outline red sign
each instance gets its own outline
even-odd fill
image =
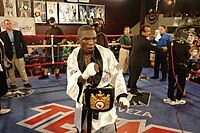
[[[33,116],[19,122],[17,124],[40,132],[57,133],[76,133],[76,129],[74,125],[74,108],[53,103],[46,105],[37,107],[32,109],[39,112],[39,113]],[[147,126],[146,125],[146,120],[130,120],[118,118],[116,122],[118,128],[117,133],[179,133],[182,131],[175,129],[151,124]]]

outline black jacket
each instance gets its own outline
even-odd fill
[[[150,67],[150,52],[151,50],[153,51],[157,51],[155,52],[159,51],[161,52],[163,51],[162,48],[159,48],[155,46],[151,45],[150,41],[148,39],[147,40],[145,36],[141,35],[137,35],[132,38],[132,49],[130,57],[129,64],[130,65],[138,67]]]
[[[14,44],[16,51],[16,55],[18,59],[21,58],[23,58],[25,53],[26,55],[28,52],[27,48],[25,44],[25,42],[23,38],[23,36],[21,32],[22,31],[14,30],[13,29],[14,39]],[[11,60],[12,60],[13,56],[13,51],[12,42],[11,42],[9,37],[7,31],[4,31],[0,33],[0,37],[3,42],[4,42],[5,53],[8,59]]]
[[[190,55],[190,51],[189,53],[190,48],[191,48],[189,43],[178,41],[180,40],[173,40],[173,46],[171,42],[168,46],[169,57],[170,61],[170,65],[171,65],[172,55],[173,57],[174,64],[187,64],[188,59],[189,61]]]
[[[8,90],[8,88],[6,80],[6,75],[3,62],[3,47],[0,41],[0,63],[3,69],[3,71],[0,71],[0,97],[6,94]]]

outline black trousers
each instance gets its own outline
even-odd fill
[[[137,89],[137,85],[136,84],[139,77],[142,71],[142,67],[139,67],[130,65],[129,67],[130,69],[130,77],[129,78],[127,87],[132,89],[134,89],[132,90]]]
[[[167,71],[167,53],[166,52],[164,53],[160,52],[156,52],[155,57],[154,73],[155,78],[156,77],[159,77],[159,73],[160,67],[161,65],[162,77],[164,79],[166,79]]]
[[[4,95],[8,92],[8,86],[6,80],[6,75],[5,70],[2,72],[0,72],[0,97]]]
[[[183,95],[183,94],[185,87],[186,80],[187,70],[186,66],[182,65],[175,64],[174,68],[176,77],[177,77],[178,83],[180,86],[180,88],[177,86],[175,78],[173,74],[172,68],[171,64],[169,68],[168,79],[168,94],[167,92],[168,98],[169,98],[174,101],[175,99],[180,100],[182,99]],[[176,90],[176,94],[175,92]]]

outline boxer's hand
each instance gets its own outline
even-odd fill
[[[82,75],[82,78],[86,80],[90,77],[95,75],[99,70],[99,66],[96,64],[92,62],[93,63],[88,64],[88,65]]]
[[[119,100],[119,104],[121,108],[126,109],[128,109],[130,107],[130,103],[126,97],[121,97]]]

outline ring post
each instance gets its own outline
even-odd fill
[[[52,60],[52,64],[54,64],[54,45],[53,47],[54,44],[53,43],[54,35],[51,35],[51,50]]]

